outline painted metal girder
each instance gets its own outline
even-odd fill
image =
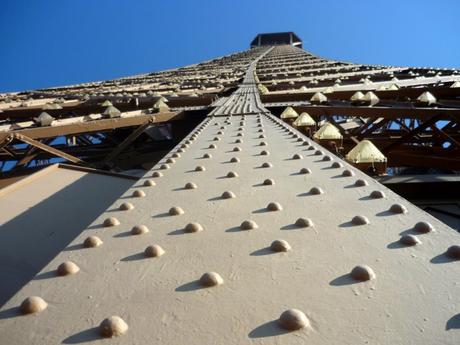
[[[456,232],[329,152],[268,113],[208,117],[168,155],[102,214],[0,310],[0,335],[5,344],[99,343],[128,344],[160,343],[165,344],[357,344],[361,343],[396,344],[457,344],[459,339],[460,297],[458,293],[459,261],[455,245],[459,242]],[[21,303],[29,296],[40,296],[48,305],[43,311],[21,316]],[[72,261],[80,270],[71,265],[59,266],[66,261]],[[292,308],[301,312],[282,314]]]

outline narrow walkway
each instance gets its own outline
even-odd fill
[[[210,116],[247,115],[264,113],[268,113],[268,111],[263,105],[260,99],[259,93],[254,75],[258,61],[271,51],[273,47],[266,50],[249,65],[244,79],[237,90],[218,107],[210,113]],[[219,104],[218,101],[215,103]]]

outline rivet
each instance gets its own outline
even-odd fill
[[[238,174],[235,172],[232,171],[228,173],[227,176],[229,178],[233,178],[238,177]]]
[[[110,217],[106,219],[105,219],[103,223],[103,224],[105,227],[109,227],[116,226],[120,224],[119,220],[114,217]]]
[[[377,190],[372,192],[371,191],[370,197],[374,199],[386,198],[385,197],[385,195],[383,191]]]
[[[310,194],[317,195],[323,194],[324,192],[321,188],[317,187],[314,187],[310,189]]]
[[[299,154],[294,154],[292,158],[292,159],[297,160],[304,158]]]
[[[275,252],[286,252],[291,250],[291,247],[289,243],[285,240],[276,240],[272,242],[270,246],[270,249]]]
[[[256,132],[263,133],[265,131],[262,129],[260,129]]]
[[[347,169],[343,171],[342,176],[347,177],[349,177],[354,176],[354,172],[350,170]]]
[[[187,224],[184,230],[187,233],[192,233],[199,232],[203,231],[203,227],[198,223],[193,222],[188,224]]]
[[[172,216],[176,215],[180,215],[184,214],[184,210],[180,207],[175,206],[175,207],[170,208],[169,213]]]
[[[173,153],[172,156],[174,158],[179,158],[182,156],[178,153]]]
[[[186,182],[185,189],[196,189],[197,187],[197,185],[195,183],[191,182],[187,183]]]
[[[411,246],[416,245],[420,243],[420,241],[416,236],[409,234],[408,235],[404,235],[400,238],[400,242],[405,245]]]
[[[156,171],[152,173],[152,177],[157,178],[162,177],[163,175],[161,172],[157,171]]]
[[[126,211],[134,209],[134,205],[128,202],[124,202],[126,203],[122,203],[119,207],[119,210]]]
[[[314,225],[312,221],[310,219],[306,218],[298,218],[295,223],[296,226],[299,227],[305,228],[306,227],[312,227]]]
[[[239,147],[234,147],[233,150],[233,152],[240,152],[241,150],[241,148]]]
[[[275,183],[273,179],[265,179],[263,183],[265,185],[274,185]]]
[[[306,146],[310,145],[308,141],[304,141],[302,145],[305,146]]]
[[[186,151],[182,148],[178,148],[180,149],[177,149],[177,153],[182,153]]]
[[[212,158],[212,155],[208,153],[207,153],[203,155],[203,158],[206,159]]]
[[[356,225],[363,225],[368,224],[370,223],[367,217],[361,215],[357,215],[352,218],[352,223]]]
[[[218,147],[214,144],[210,144],[212,145],[209,145],[209,149],[215,149]]]
[[[404,205],[398,204],[394,204],[389,208],[390,212],[397,214],[404,214],[408,212],[406,207]]]
[[[311,145],[306,149],[309,150],[313,150],[316,148],[312,145]]]
[[[262,139],[266,137],[264,134],[262,134],[257,137],[260,139]]]
[[[144,234],[149,232],[149,229],[144,225],[135,225],[131,230],[131,234],[134,235],[139,235]]]
[[[222,135],[223,133],[223,131],[219,131],[218,130],[217,135]]]
[[[317,156],[322,155],[323,155],[323,152],[320,150],[316,150],[315,153],[315,155],[319,155]]]
[[[147,187],[155,186],[157,184],[152,180],[148,179],[144,181],[143,185]]]
[[[222,198],[225,199],[235,198],[236,197],[234,193],[231,191],[226,191],[222,194]]]
[[[225,129],[225,126],[221,126],[220,128],[221,130]]]
[[[332,160],[331,156],[327,155],[323,157],[322,161],[331,161]]]
[[[242,137],[245,135],[242,133],[238,133],[237,135],[238,137]]]
[[[255,221],[251,220],[246,220],[242,222],[240,226],[242,230],[248,230],[257,229],[258,227],[257,223]]]
[[[195,168],[195,172],[196,170],[197,172],[200,171],[205,171],[206,170],[204,166],[198,166]]]
[[[66,261],[59,265],[57,271],[58,275],[63,276],[70,275],[78,273],[80,269],[74,262],[70,261]]]
[[[171,169],[170,168],[170,166],[168,164],[164,164],[159,167],[163,170]]]
[[[189,147],[189,145],[187,144],[182,144],[180,148],[183,148],[184,149]]]
[[[202,286],[209,287],[220,285],[222,285],[224,282],[223,278],[217,273],[215,272],[206,272],[201,276],[199,281]]]
[[[243,142],[242,139],[237,139],[236,138],[235,143],[242,143]]]
[[[136,190],[132,193],[132,197],[145,197],[146,195],[144,191],[140,190]]]
[[[262,146],[267,146],[267,143],[263,141],[262,142],[261,141],[259,145]]]
[[[261,151],[260,155],[269,155],[269,152],[265,150]]]
[[[367,281],[373,279],[375,279],[375,274],[372,269],[369,266],[365,265],[361,265],[363,266],[358,266],[354,267],[350,274],[353,279],[361,281]]]
[[[311,174],[311,170],[308,168],[304,168],[306,167],[300,169],[300,174]]]
[[[186,144],[188,145],[192,143],[191,142],[190,140],[186,140],[185,143]]]
[[[169,163],[174,164],[176,162],[175,159],[171,158],[168,158],[166,161],[166,163]]]
[[[103,242],[99,237],[95,236],[89,236],[84,240],[83,244],[85,248],[93,248],[98,247],[103,244]]]
[[[358,187],[368,186],[368,182],[367,181],[362,179],[359,179],[355,181],[355,186]]]
[[[42,311],[46,309],[48,305],[41,297],[36,296],[32,296],[27,298],[21,303],[20,309],[23,314],[28,314],[37,313]]]
[[[339,168],[343,167],[343,164],[339,162],[333,162],[331,166],[333,168]]]
[[[423,221],[416,223],[414,227],[414,230],[420,233],[428,233],[434,231],[434,228],[430,223]]]
[[[99,326],[99,332],[101,336],[106,337],[115,337],[120,336],[124,334],[128,331],[128,326],[124,320],[121,317],[117,316],[111,316],[111,317],[104,319]]]
[[[282,207],[280,203],[276,202],[271,202],[267,205],[267,209],[270,211],[278,211],[282,210]]]
[[[154,245],[148,245],[144,251],[144,256],[147,257],[158,257],[162,256],[165,252],[163,248],[160,246],[156,244]]]
[[[269,168],[274,166],[272,164],[268,162],[264,162],[262,165],[263,168]]]
[[[303,139],[301,137],[297,136],[298,140],[297,138],[297,142],[303,142]]]
[[[220,141],[220,138],[218,137],[216,137],[212,140],[215,141]]]
[[[447,249],[446,254],[449,257],[453,259],[460,259],[460,246],[458,245],[452,245]]]
[[[301,329],[306,327],[310,325],[310,322],[306,316],[303,312],[297,309],[290,309],[283,312],[280,316],[278,320],[282,328],[293,331]]]
[[[231,161],[229,162],[236,163],[240,162],[240,159],[237,157],[233,157],[229,160]]]

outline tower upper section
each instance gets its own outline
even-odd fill
[[[287,44],[301,48],[302,48],[302,40],[293,32],[282,32],[278,33],[266,33],[258,34],[253,40],[250,45],[251,48],[259,46],[274,45],[285,45]]]

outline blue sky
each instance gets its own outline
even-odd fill
[[[421,0],[354,1],[260,0],[234,0],[230,1],[208,0],[187,1],[169,0],[2,0],[0,11],[0,91],[15,91],[107,79],[186,65],[237,51],[246,49],[254,36],[260,32],[294,31],[304,40],[304,48],[316,54],[331,58],[362,63],[415,66],[460,67],[460,28],[457,21],[460,16],[460,0],[425,1]]]

